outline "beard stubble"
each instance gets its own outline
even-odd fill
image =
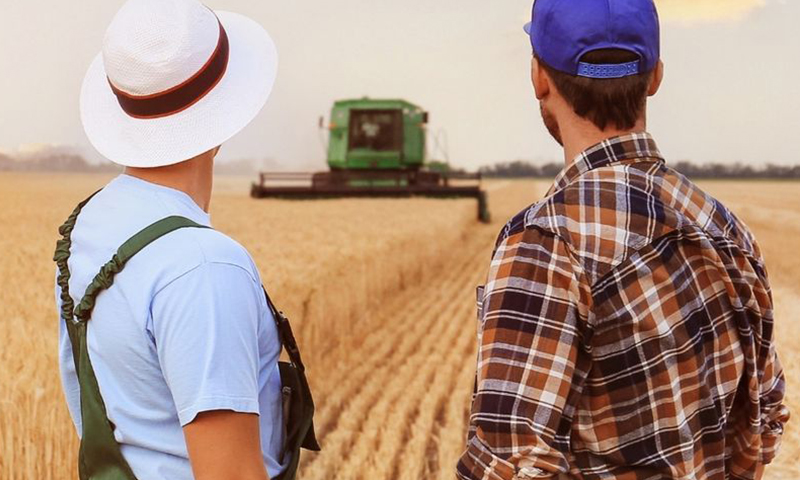
[[[563,142],[558,122],[553,114],[545,108],[544,104],[540,102],[540,112],[544,123],[547,129],[551,136],[555,139],[557,143],[563,147]]]

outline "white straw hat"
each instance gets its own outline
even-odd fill
[[[195,0],[129,0],[118,13],[107,30],[102,51],[90,66],[83,83],[80,101],[81,119],[88,138],[99,152],[113,162],[131,167],[154,167],[170,165],[189,159],[222,144],[248,125],[263,107],[274,85],[277,67],[277,51],[268,33],[258,23],[238,14],[212,11]]]

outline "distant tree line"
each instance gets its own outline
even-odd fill
[[[739,163],[729,164],[715,163],[701,164],[685,161],[668,163],[677,170],[691,178],[698,179],[800,179],[800,165],[784,166],[771,164],[756,167]],[[64,152],[50,152],[23,159],[15,159],[0,153],[0,171],[98,172],[109,173],[120,172],[122,168],[109,162],[99,163],[90,163],[79,154]],[[479,171],[486,178],[540,178],[553,179],[562,169],[564,164],[556,163],[537,164],[529,161],[518,160],[481,167]],[[214,171],[223,174],[253,174],[260,170],[270,169],[272,161],[260,162],[249,160],[240,160],[217,164]],[[440,161],[429,161],[428,170],[444,172],[463,172],[464,170]]]
[[[564,164],[550,163],[542,165],[535,164],[531,162],[520,160],[504,162],[488,166],[481,167],[479,171],[484,177],[495,178],[523,178],[527,177],[538,178],[554,178],[562,169]]]
[[[690,178],[707,179],[741,179],[745,178],[756,179],[800,179],[800,165],[789,166],[785,166],[770,164],[763,166],[755,167],[738,163],[729,165],[717,163],[705,164],[697,164],[686,161],[682,161],[674,164],[674,168]]]
[[[81,155],[66,153],[53,153],[19,160],[0,154],[0,171],[39,171],[62,172],[120,172],[122,168],[111,163],[94,164],[87,162]]]
[[[23,159],[16,159],[0,153],[0,171],[26,171],[30,172],[37,171],[49,172],[118,173],[122,171],[122,167],[107,161],[100,163],[92,163],[88,161],[79,154],[62,152],[48,152],[27,157]],[[232,175],[250,175],[259,172],[259,164],[251,160],[236,160],[215,165],[215,172],[219,174]]]
[[[785,166],[769,164],[756,167],[739,163],[729,164],[715,163],[701,164],[685,161],[668,164],[688,177],[695,179],[800,179],[800,165],[790,166]],[[527,161],[517,160],[483,167],[479,170],[485,178],[554,178],[563,168],[563,164],[556,163],[538,164]]]

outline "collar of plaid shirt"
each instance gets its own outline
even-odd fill
[[[617,163],[633,162],[647,160],[652,160],[661,162],[665,161],[651,135],[646,132],[641,132],[610,138],[586,150],[579,155],[557,175],[552,186],[548,192],[547,197],[564,188],[580,176],[591,170]]]

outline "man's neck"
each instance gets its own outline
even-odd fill
[[[563,143],[565,158],[565,165],[568,166],[574,161],[576,157],[589,148],[610,138],[627,135],[633,133],[638,133],[646,131],[646,123],[645,119],[640,119],[632,129],[625,129],[623,130],[611,127],[601,130],[590,121],[576,117],[573,121],[564,122],[564,126],[560,128]]]
[[[209,209],[213,182],[213,156],[204,154],[192,159],[165,167],[145,168],[126,167],[123,173],[137,178],[159,185],[182,191],[191,197],[199,207],[208,213]]]

